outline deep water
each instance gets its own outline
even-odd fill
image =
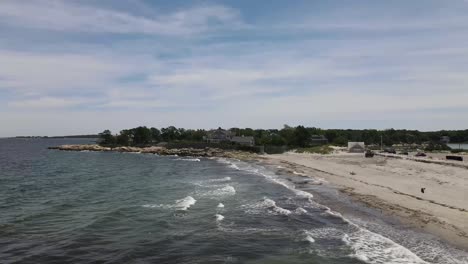
[[[90,140],[76,139],[0,139],[0,263],[340,263],[467,263],[462,252],[431,244],[424,248],[418,239],[428,240],[414,232],[393,228],[380,221],[368,221],[356,216],[344,217],[321,203],[317,197],[324,197],[331,192],[320,184],[301,189],[294,186],[294,176],[281,175],[272,168],[234,160],[197,158],[165,157],[149,154],[98,152],[63,152],[46,148],[67,143],[86,143]],[[409,234],[411,238],[401,239]]]

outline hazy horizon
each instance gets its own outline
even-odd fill
[[[20,1],[4,0],[0,5],[0,137],[93,134],[109,129],[115,133],[123,129],[142,125],[158,127],[211,128],[224,127],[281,128],[283,124],[336,129],[414,129],[428,131],[467,129],[468,119],[468,0],[441,1],[434,0],[396,1],[254,1],[93,1],[87,0],[73,1]]]

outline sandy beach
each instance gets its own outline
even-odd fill
[[[368,206],[382,210],[383,213],[396,216],[405,223],[424,230],[440,237],[450,243],[463,249],[468,249],[468,169],[446,165],[418,162],[416,161],[377,156],[373,158],[365,158],[363,154],[350,154],[344,153],[328,155],[287,153],[266,156],[267,162],[283,166],[292,172],[306,176],[318,177],[335,186],[355,200],[363,203]],[[421,188],[425,188],[424,193],[421,192]]]

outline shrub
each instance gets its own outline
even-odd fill
[[[300,148],[296,150],[296,152],[301,153],[307,153],[324,154],[329,154],[333,152],[333,148],[327,145],[322,145],[324,146],[319,146],[304,148]]]

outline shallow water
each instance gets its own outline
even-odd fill
[[[129,263],[396,263],[466,263],[465,253],[448,247],[440,243],[420,243],[429,239],[411,230],[398,230],[380,221],[373,221],[353,213],[347,218],[320,203],[319,196],[339,203],[340,198],[325,186],[306,186],[301,190],[293,185],[294,176],[278,175],[273,168],[233,160],[196,158],[164,157],[148,154],[91,152],[63,152],[45,149],[49,146],[70,143],[83,143],[84,140],[0,139],[0,263],[88,263],[92,262]]]
[[[448,144],[447,144],[450,148],[455,150],[458,149],[468,150],[468,144],[462,144],[454,143],[450,143]]]

